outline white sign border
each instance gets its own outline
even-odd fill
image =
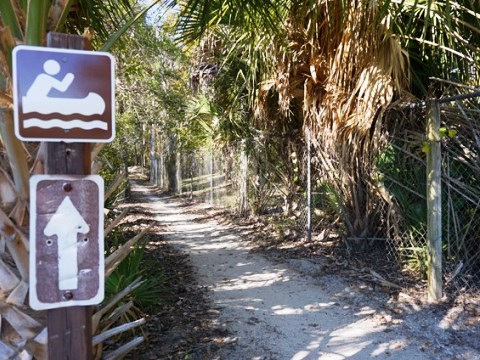
[[[14,118],[14,129],[16,137],[21,141],[34,142],[63,142],[70,143],[74,142],[83,143],[107,143],[112,142],[116,135],[115,118],[115,59],[113,55],[107,52],[57,48],[44,47],[24,45],[17,45],[12,52],[12,83]],[[18,74],[17,61],[17,52],[22,50],[26,50],[44,52],[50,52],[70,54],[78,54],[90,56],[106,56],[110,58],[111,86],[111,119],[112,133],[110,138],[106,139],[82,139],[60,138],[24,137],[20,134],[19,105],[17,79]]]
[[[102,177],[98,175],[33,175],[30,179],[30,221],[29,230],[30,234],[29,241],[29,303],[31,308],[35,310],[45,310],[65,307],[95,305],[103,301],[105,293],[105,271],[104,248],[104,182]],[[37,213],[36,208],[36,191],[38,183],[45,180],[75,181],[82,180],[87,180],[92,181],[97,184],[99,192],[98,197],[99,200],[98,225],[99,267],[99,286],[97,294],[90,299],[82,300],[67,300],[59,302],[45,303],[38,299],[36,287],[37,283],[36,268],[36,217]]]

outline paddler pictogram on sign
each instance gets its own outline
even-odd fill
[[[107,142],[112,141],[115,134],[114,123],[114,58],[108,53],[87,51],[26,46],[17,46],[13,52],[13,72],[15,119],[15,131],[18,138],[27,141],[66,141],[89,142]]]

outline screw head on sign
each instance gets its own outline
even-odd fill
[[[65,192],[69,192],[72,191],[72,184],[70,183],[67,183],[63,184],[63,189]]]
[[[70,291],[65,291],[63,295],[64,299],[67,300],[72,300],[73,298],[73,293]]]

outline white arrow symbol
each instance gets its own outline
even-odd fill
[[[47,236],[57,235],[58,249],[59,285],[59,290],[72,290],[78,288],[78,273],[77,250],[77,233],[85,234],[89,232],[89,226],[75,207],[69,197],[66,196],[44,229],[44,234]]]

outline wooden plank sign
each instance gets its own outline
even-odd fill
[[[30,209],[30,305],[33,309],[40,310],[73,306],[93,305],[102,302],[104,295],[104,279],[103,198],[104,190],[103,179],[96,175],[81,176],[67,175],[35,175],[30,180],[30,190],[31,194]]]
[[[14,48],[12,56],[14,112],[16,136],[21,140],[27,141],[108,142],[112,141],[115,134],[114,123],[114,58],[110,53],[68,49],[48,48],[22,45]]]

